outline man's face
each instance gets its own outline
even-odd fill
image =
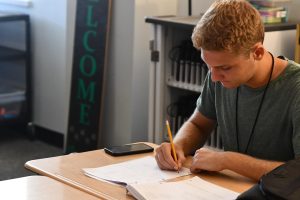
[[[238,55],[224,51],[209,51],[201,49],[201,56],[203,60],[207,65],[211,73],[211,77],[213,82],[219,81],[224,87],[229,88],[235,88],[243,84],[247,84],[251,79],[254,75],[256,70],[256,63],[251,54],[249,58],[244,55]]]

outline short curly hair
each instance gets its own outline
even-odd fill
[[[253,46],[258,42],[263,42],[264,38],[264,26],[259,13],[250,3],[245,0],[216,0],[210,7],[195,26],[192,36],[193,45],[198,49],[220,51],[224,50],[233,53],[243,53],[248,54]]]

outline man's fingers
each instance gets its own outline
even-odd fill
[[[162,149],[162,154],[164,158],[164,159],[170,168],[171,169],[177,170],[178,169],[178,165],[175,160],[172,156],[171,151],[171,149],[170,144],[168,148],[162,148],[161,151]]]
[[[166,170],[164,169],[166,169],[160,162],[158,157],[159,157],[157,153],[155,156],[155,158],[157,163],[160,169]]]
[[[201,159],[201,156],[198,155],[202,152],[199,150],[197,150],[193,158],[191,168],[190,166],[190,171],[193,173],[199,173],[201,170],[201,161],[202,163]]]
[[[162,150],[160,149],[159,148],[156,152],[155,158],[158,164],[161,169],[167,169],[169,170],[174,168],[165,160],[165,157]]]
[[[178,170],[178,166],[173,157],[172,158],[171,147],[170,143],[164,143],[160,145],[161,146],[157,148],[155,152],[156,152],[155,158],[157,162],[159,167],[162,169],[174,170]]]
[[[184,163],[186,159],[183,153],[184,152],[179,151],[181,152],[178,152],[177,156],[178,158],[178,167],[179,169],[182,168],[182,164]]]

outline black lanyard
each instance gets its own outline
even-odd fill
[[[259,105],[255,120],[252,128],[251,133],[248,140],[244,153],[247,153],[250,142],[253,136],[256,125],[261,109],[264,99],[270,83],[272,77],[274,66],[274,58],[272,54],[270,52],[270,54],[272,58],[272,63],[271,70],[267,84],[263,92],[262,98]],[[239,91],[239,87],[237,87],[236,96],[236,136],[237,148],[237,152],[240,152],[239,138],[238,127],[238,105]]]

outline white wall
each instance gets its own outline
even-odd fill
[[[134,14],[134,2],[126,0],[118,0],[112,2],[111,28],[109,38],[109,53],[106,77],[106,83],[104,104],[103,125],[103,130],[102,141],[99,142],[103,144],[112,143],[121,143],[130,141],[131,123],[131,102],[132,98],[131,94],[132,64],[133,54],[132,56],[133,42],[133,32],[134,26],[133,22]]]
[[[74,44],[75,30],[76,10],[76,1],[72,0],[67,0],[67,8],[66,15],[67,19],[66,30],[66,58],[66,72],[65,76],[66,78],[64,82],[65,86],[65,100],[64,98],[66,108],[65,115],[65,121],[63,133],[67,134],[69,111],[69,107],[71,88],[71,81],[73,62],[73,52]]]
[[[21,7],[16,5],[0,4],[0,10],[7,10],[18,11],[30,14],[31,20],[32,45],[33,83],[33,120],[34,124],[41,126],[60,133],[65,133],[67,121],[68,103],[66,100],[66,93],[67,89],[66,82],[66,69],[67,61],[66,57],[67,21],[67,0],[39,0],[32,0],[32,7]],[[19,1],[11,1],[13,3]]]
[[[33,42],[34,46],[33,50],[34,60],[34,123],[41,126],[61,133],[65,133],[67,121],[68,104],[66,101],[66,97],[65,92],[67,91],[65,82],[66,78],[66,38],[67,20],[66,22],[67,1],[57,0],[52,0],[50,4],[48,0],[35,0],[33,3],[34,6],[31,15],[33,19],[33,36],[34,40]]]
[[[107,76],[106,91],[105,95],[103,125],[104,134],[101,143],[107,145],[113,145],[142,140],[147,141],[148,104],[149,82],[148,76],[150,61],[149,43],[150,33],[150,24],[146,24],[144,20],[145,16],[165,15],[176,14],[177,4],[176,0],[114,0],[112,8],[112,17],[110,38],[108,67]]]
[[[300,0],[291,0],[291,2],[289,6],[289,13],[290,11],[289,18],[290,20],[297,21],[299,24],[300,18],[299,10],[300,6]]]
[[[134,55],[133,64],[132,94],[133,98],[132,103],[132,141],[146,141],[148,138],[147,134],[148,130],[148,121],[149,79],[150,54],[149,47],[150,35],[152,30],[150,24],[144,22],[144,16],[175,15],[177,14],[177,4],[175,0],[135,0],[135,17],[134,21],[135,25],[134,42],[133,57]]]
[[[192,0],[192,15],[196,15],[194,16],[200,15],[200,13],[204,13],[214,1],[215,0]],[[188,14],[188,1],[186,0],[177,0],[178,2],[178,15],[183,16],[187,16]]]

